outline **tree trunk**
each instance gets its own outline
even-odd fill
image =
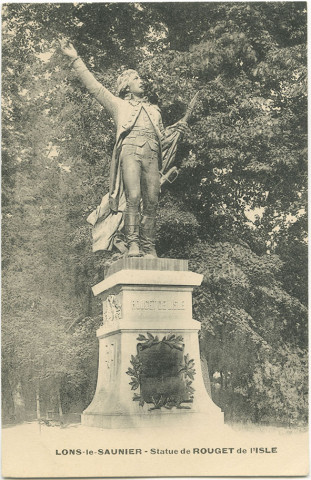
[[[61,402],[60,391],[60,387],[58,387],[57,392],[57,399],[59,415],[60,419],[60,423],[63,424],[63,414]]]
[[[223,373],[224,372],[220,371],[220,380],[221,388],[223,391],[224,387],[223,374]]]
[[[201,367],[205,388],[209,396],[212,398],[211,388],[211,384],[209,374],[208,366],[207,361],[205,357],[201,357]]]
[[[39,423],[41,419],[40,401],[40,379],[38,379],[36,385],[36,407],[37,419]]]
[[[87,305],[86,314],[87,316],[91,316],[92,314],[92,304],[93,296],[91,288],[89,287],[87,290],[87,298],[86,307]],[[87,273],[86,271],[85,274]]]
[[[13,390],[12,395],[14,406],[14,413],[15,421],[18,422],[25,420],[25,402],[23,397],[22,386],[20,381],[18,381],[18,382]]]

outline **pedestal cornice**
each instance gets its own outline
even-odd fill
[[[147,270],[134,270],[122,270],[115,273],[96,285],[92,287],[93,294],[96,296],[113,288],[119,285],[137,285],[160,286],[191,287],[198,286],[202,283],[203,275],[188,271],[169,271]]]

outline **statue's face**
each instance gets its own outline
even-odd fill
[[[140,96],[144,94],[144,90],[143,83],[142,79],[140,77],[137,72],[134,72],[130,77],[128,81],[128,86],[129,92],[135,95]]]

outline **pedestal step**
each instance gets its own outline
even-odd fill
[[[215,416],[215,413],[207,414],[208,413],[202,414],[194,412],[186,412],[180,411],[176,413],[171,411],[165,413],[158,411],[148,415],[141,415],[137,414],[127,415],[122,415],[84,414],[82,417],[82,425],[106,429],[142,428],[158,428],[162,429],[168,427],[176,429],[177,428],[189,428],[193,429],[206,427],[208,429],[218,429],[223,423],[223,415],[220,411]]]

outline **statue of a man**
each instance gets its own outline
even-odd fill
[[[126,202],[126,208],[124,218],[124,223],[128,249],[128,256],[134,257],[143,255],[150,258],[157,257],[155,246],[155,229],[156,213],[160,188],[160,173],[162,158],[162,140],[165,136],[160,111],[158,107],[149,103],[144,95],[143,81],[135,70],[130,69],[123,72],[117,79],[117,90],[118,96],[113,95],[110,91],[98,82],[78,55],[73,45],[64,40],[61,44],[62,52],[72,59],[72,65],[80,79],[97,101],[106,108],[113,118],[117,129],[116,140],[110,170],[109,201],[110,209],[114,212],[118,212],[121,191],[124,187]],[[180,121],[168,128],[184,133],[187,127],[185,122]],[[142,216],[139,208],[142,200]]]

